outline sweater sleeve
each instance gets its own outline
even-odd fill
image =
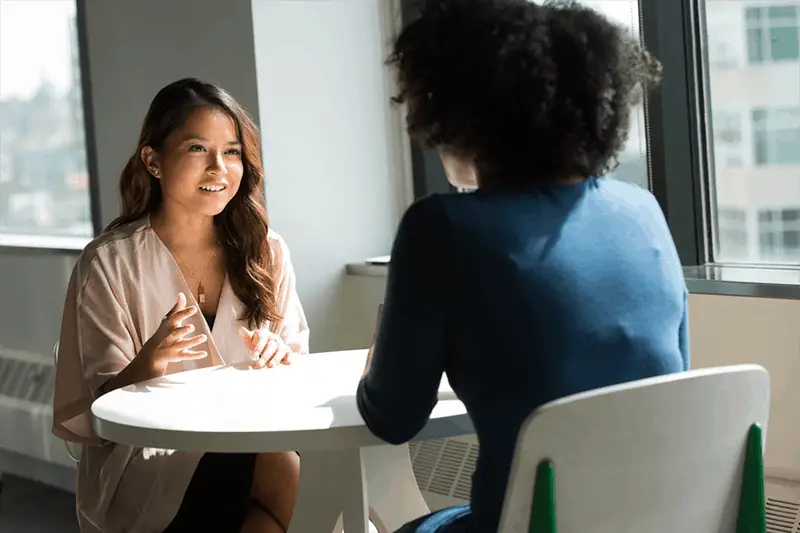
[[[450,225],[439,197],[433,195],[410,206],[401,221],[392,250],[385,297],[376,335],[371,366],[359,385],[357,393],[358,408],[367,426],[376,436],[390,443],[399,444],[410,440],[424,427],[437,400],[438,390],[444,369],[448,344],[447,335],[448,310],[451,304],[451,284],[453,256],[453,241]]]

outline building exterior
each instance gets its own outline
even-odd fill
[[[800,0],[707,0],[706,6],[709,71],[709,87],[715,166],[713,185],[718,219],[717,260],[723,262],[800,263]]]

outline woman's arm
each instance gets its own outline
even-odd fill
[[[74,270],[69,283],[63,312],[56,373],[53,410],[53,432],[62,439],[85,443],[103,443],[93,432],[90,408],[92,403],[101,393],[105,385],[128,366],[136,352],[134,343],[127,325],[127,316],[114,295],[114,291],[96,257],[82,256]]]
[[[440,198],[434,196],[422,200],[411,206],[401,221],[392,251],[385,296],[369,367],[357,390],[357,401],[360,412],[370,430],[378,437],[395,445],[410,440],[424,427],[435,404],[448,350],[448,329],[449,311],[452,305],[453,239]]]

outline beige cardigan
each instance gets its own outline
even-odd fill
[[[159,533],[168,526],[178,509],[201,455],[197,453],[135,448],[114,444],[99,438],[93,431],[90,409],[100,387],[125,367],[154,333],[165,315],[174,305],[179,292],[184,292],[193,304],[192,292],[170,253],[145,218],[102,235],[88,245],[78,260],[69,283],[61,330],[54,400],[54,434],[64,439],[84,444],[78,471],[77,498],[78,517],[82,533]],[[169,365],[168,374],[218,363],[232,363],[252,359],[238,332],[243,306],[226,279],[221,294],[213,331],[209,332],[205,319],[198,313],[186,322],[195,324],[196,332],[209,334],[208,357],[202,360]],[[308,353],[309,330],[295,287],[295,277],[286,244],[277,233],[269,232],[269,239],[278,275],[277,295],[283,318],[281,324],[268,324],[296,353]]]

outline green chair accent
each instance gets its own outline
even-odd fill
[[[765,369],[753,364],[695,370],[620,384],[566,397],[540,407],[526,419],[520,428],[497,533],[619,533],[623,532],[672,533],[767,533],[763,455],[770,401],[769,376]]]
[[[761,428],[758,424],[753,424],[748,433],[747,445],[736,531],[736,533],[766,533],[766,514],[763,463],[763,440]],[[548,460],[538,463],[528,533],[557,533],[555,490],[555,476],[554,465]]]

